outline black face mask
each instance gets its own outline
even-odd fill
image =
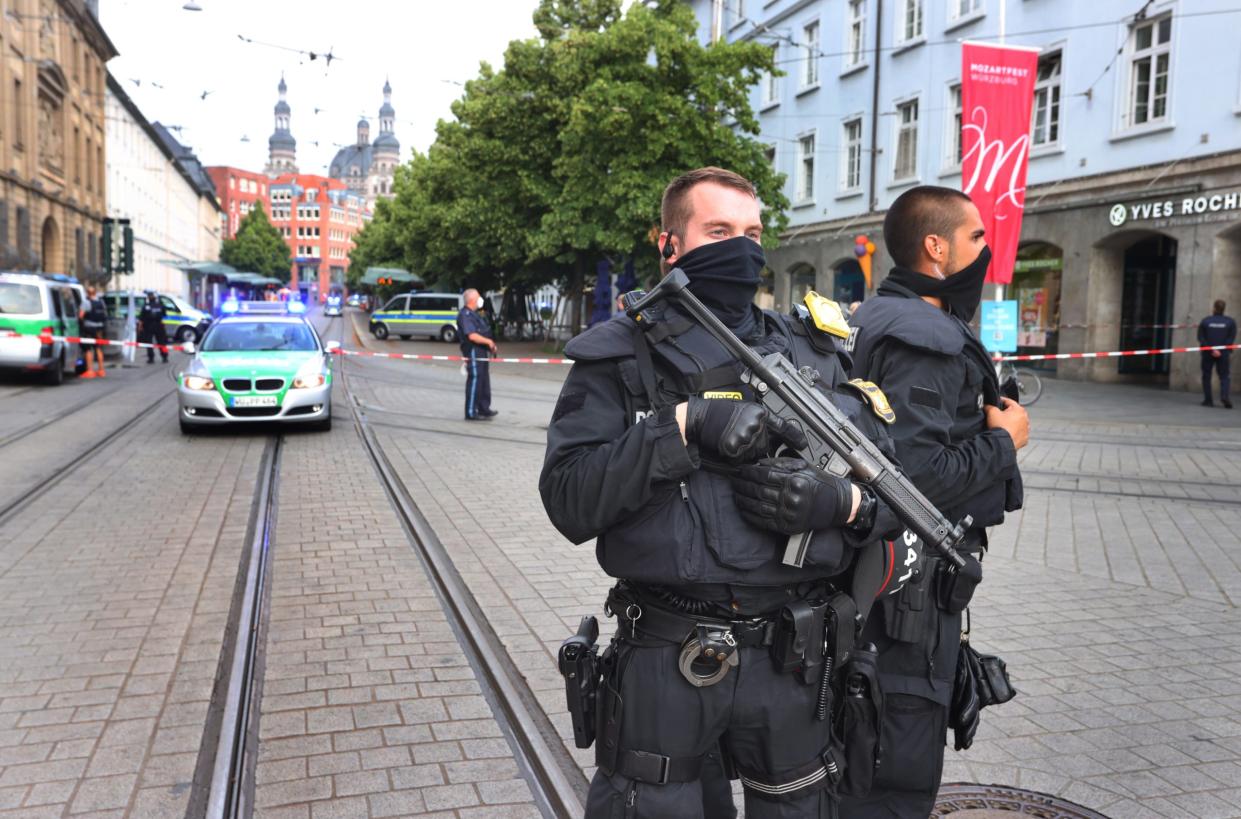
[[[760,245],[747,237],[740,236],[723,241],[707,243],[690,251],[676,261],[675,266],[680,268],[689,279],[688,289],[727,325],[742,338],[750,337],[757,324],[753,302],[765,263],[765,256]]]
[[[973,319],[981,300],[985,278],[992,254],[988,246],[984,246],[978,257],[970,265],[943,279],[936,279],[902,267],[893,268],[889,276],[890,280],[907,288],[920,296],[929,296],[939,298],[950,313],[968,323]]]

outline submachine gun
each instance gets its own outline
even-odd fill
[[[661,300],[672,299],[744,365],[742,380],[750,385],[762,405],[771,413],[799,425],[808,443],[798,454],[807,462],[837,477],[848,477],[871,488],[885,502],[904,525],[959,570],[965,567],[965,561],[956,550],[973,520],[968,515],[954,526],[814,384],[820,375],[807,366],[799,369],[780,352],[761,357],[745,344],[688,289],[688,276],[679,268],[674,268],[656,287],[626,307],[627,315],[641,324],[643,311]],[[804,561],[811,533],[792,535],[782,559],[783,564],[800,567]]]

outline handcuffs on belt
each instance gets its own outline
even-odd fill
[[[682,676],[692,685],[699,687],[711,686],[722,680],[731,669],[740,665],[737,642],[731,630],[711,628],[699,623],[681,646],[678,664]]]

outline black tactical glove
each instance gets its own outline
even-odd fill
[[[774,439],[779,438],[795,448],[803,448],[806,444],[805,437],[799,428],[770,413],[762,406],[752,402],[723,399],[706,399],[692,396],[688,399],[685,431],[686,439],[718,454],[730,462],[739,463],[750,462],[767,455]]]
[[[830,475],[809,465],[801,459],[781,457],[764,459],[754,464],[742,466],[733,481],[735,501],[745,519],[756,526],[790,535],[814,530],[841,527],[848,521],[852,506],[851,481]]]

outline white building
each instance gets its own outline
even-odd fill
[[[133,231],[134,275],[112,277],[110,288],[150,289],[189,297],[187,276],[173,264],[218,259],[221,239],[221,211],[213,187],[190,150],[180,145],[162,128],[149,122],[113,77],[109,73],[106,84],[107,214],[114,219],[128,218]]]

